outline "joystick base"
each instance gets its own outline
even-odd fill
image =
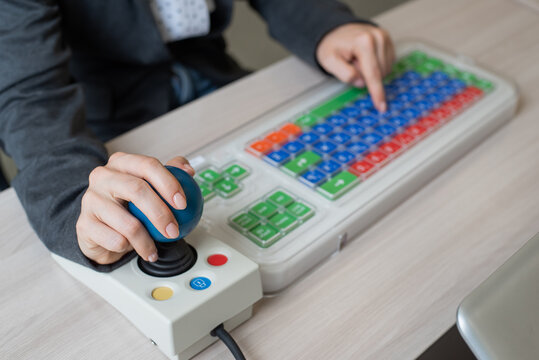
[[[196,262],[197,258],[197,252],[193,247],[186,243],[184,239],[172,242],[156,242],[156,245],[158,253],[158,260],[155,262],[148,262],[139,257],[137,262],[140,269],[147,274],[156,277],[169,277],[181,274],[191,269]]]

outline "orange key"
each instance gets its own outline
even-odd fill
[[[247,150],[255,155],[259,155],[260,153],[264,154],[268,152],[272,149],[273,145],[273,143],[267,140],[260,140],[251,144],[247,149]]]
[[[267,135],[265,138],[271,142],[279,144],[287,140],[289,140],[288,139],[290,135],[289,134],[282,131],[276,131]]]
[[[296,125],[291,123],[286,123],[288,124],[283,125],[280,130],[289,134],[293,135],[297,135],[302,132],[301,128],[300,127]]]

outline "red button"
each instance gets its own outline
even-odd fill
[[[207,260],[208,263],[213,266],[221,266],[227,263],[228,259],[227,256],[226,256],[222,254],[213,254],[208,257]]]

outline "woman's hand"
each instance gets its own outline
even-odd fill
[[[148,156],[120,153],[111,155],[107,164],[94,169],[89,176],[89,186],[82,199],[81,210],[76,226],[79,247],[85,256],[100,264],[109,264],[118,260],[125,254],[133,249],[146,261],[155,262],[158,257],[154,242],[142,224],[126,208],[127,202],[132,202],[145,214],[160,233],[169,238],[175,238],[179,236],[178,224],[169,208],[157,194],[156,190],[174,209],[185,209],[186,199],[182,187],[174,176],[156,159]],[[180,168],[193,176],[195,172],[184,157],[175,157],[166,164]],[[153,185],[154,191],[149,184]]]
[[[372,25],[351,23],[336,28],[323,37],[316,51],[316,56],[319,63],[324,69],[342,81],[358,87],[367,86],[375,106],[380,112],[385,112],[387,108],[382,80],[384,76],[388,74],[395,59],[395,50],[388,32]]]

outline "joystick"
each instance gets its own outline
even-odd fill
[[[251,317],[253,304],[262,297],[262,287],[258,265],[233,248],[213,236],[204,227],[196,227],[200,220],[203,206],[203,199],[200,188],[189,174],[175,167],[166,167],[180,182],[186,197],[187,207],[183,210],[171,209],[179,225],[179,236],[174,239],[165,238],[134,204],[128,204],[128,208],[144,225],[155,242],[158,252],[158,261],[152,263],[136,258],[108,273],[101,273],[53,254],[54,259],[70,273],[105,299],[130,320],[133,324],[171,359],[178,360],[189,359],[215,341],[223,332],[234,328]]]
[[[138,260],[138,265],[142,271],[149,275],[159,277],[168,277],[178,275],[187,271],[196,263],[197,257],[196,250],[185,242],[184,237],[188,235],[196,226],[200,220],[203,208],[203,199],[200,188],[196,182],[187,172],[175,167],[167,166],[166,168],[175,176],[182,186],[186,199],[187,207],[182,210],[175,209],[167,203],[168,206],[177,220],[179,227],[179,236],[174,239],[167,238],[160,233],[149,220],[131,201],[128,205],[129,211],[143,224],[155,242],[158,253],[158,260],[155,262],[148,262],[139,257]]]

